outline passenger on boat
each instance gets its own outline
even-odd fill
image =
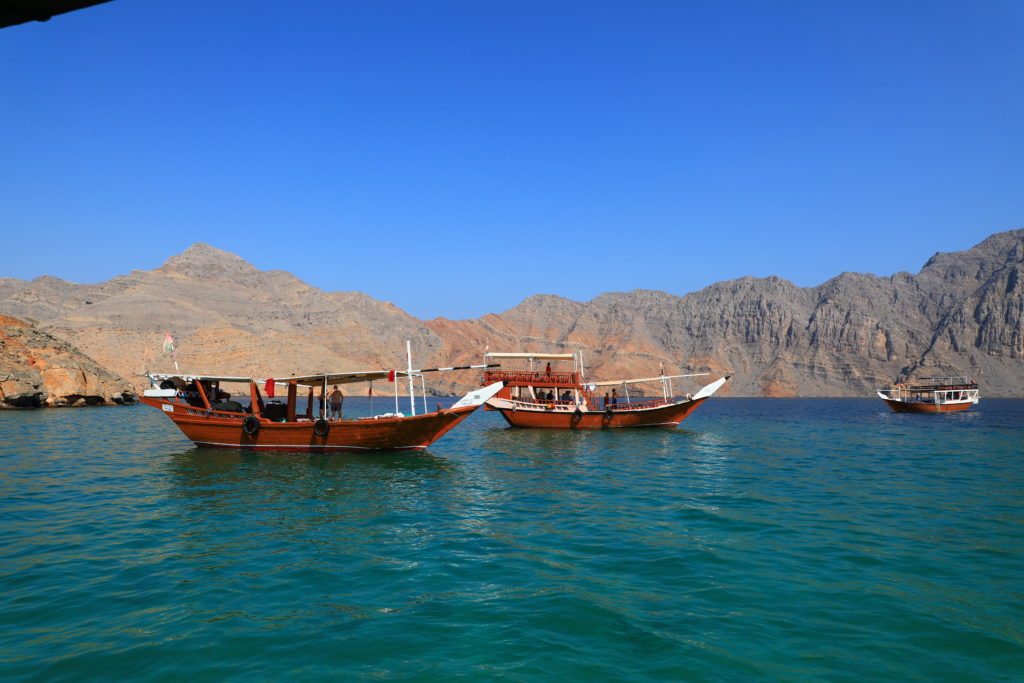
[[[616,404],[618,403],[618,399],[617,390],[613,388],[611,394],[611,404],[615,405]]]
[[[339,389],[338,385],[333,385],[333,391],[329,394],[330,401],[331,419],[340,420],[342,416],[342,408],[344,397],[343,393]]]
[[[561,396],[559,401],[566,402],[567,402],[571,400],[571,394],[569,390],[565,390]]]
[[[553,401],[555,398],[554,394],[552,390],[548,390],[546,394],[545,399],[548,401]]]

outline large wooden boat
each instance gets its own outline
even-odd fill
[[[569,429],[604,429],[638,427],[675,427],[728,380],[726,376],[703,387],[693,395],[673,396],[672,379],[706,376],[710,373],[587,382],[583,377],[582,354],[506,353],[485,353],[487,360],[517,360],[528,363],[529,367],[521,370],[484,370],[483,384],[503,383],[504,387],[486,402],[485,409],[498,411],[512,427]],[[631,396],[630,387],[638,384],[662,386],[662,398],[652,398]],[[572,371],[552,370],[551,362],[573,363]],[[546,364],[542,371],[536,367],[538,363]],[[602,391],[606,392],[603,398],[598,395]]]
[[[404,371],[384,370],[333,373],[262,380],[253,378],[181,374],[147,374],[154,387],[143,392],[142,402],[160,410],[196,445],[239,449],[317,452],[343,452],[423,450],[447,433],[503,387],[499,382],[468,393],[449,408],[427,411],[425,394],[422,414],[416,414],[413,378],[426,372],[483,368],[475,366],[413,370]],[[321,402],[320,415],[314,416],[314,387],[329,397],[329,387],[382,380],[395,381],[403,377],[409,378],[409,414],[399,413],[397,391],[394,412],[353,419],[327,420],[327,402]],[[232,399],[223,386],[243,386],[249,405]],[[304,414],[297,414],[300,387],[308,394]],[[285,390],[286,401],[271,401],[279,387]],[[265,401],[261,385],[268,394]]]
[[[889,389],[878,390],[877,394],[894,412],[926,412],[930,413],[962,411],[968,409],[979,402],[978,386],[974,381],[964,377],[938,377],[934,378],[923,378],[908,386],[900,383]]]

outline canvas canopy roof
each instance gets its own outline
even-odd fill
[[[247,383],[255,381],[247,377],[212,376],[176,373],[147,373],[146,376],[157,381],[162,381],[176,378],[188,382],[196,381],[219,382],[228,382]]]
[[[400,377],[407,378],[411,374],[406,370],[371,370],[367,371],[353,371],[300,376],[289,376],[261,379],[242,377],[235,377],[175,374],[163,374],[149,373],[147,376],[156,381],[178,378],[187,382],[195,381],[216,382],[264,383],[271,380],[278,384],[286,384],[293,382],[303,386],[319,387],[325,383],[329,385],[357,383],[379,380],[386,380],[393,375],[396,379]],[[417,376],[422,373],[495,367],[495,364],[421,369],[411,371],[412,376]]]
[[[688,374],[668,376],[661,376],[645,378],[639,378],[608,381],[588,382],[595,386],[616,386],[624,384],[628,384],[650,382],[654,382],[666,379],[673,379],[687,377],[705,376],[711,373],[695,373],[693,374]]]
[[[275,378],[276,382],[284,383],[295,382],[301,385],[318,387],[325,383],[329,385],[357,383],[388,379],[391,375],[391,371],[385,370],[375,370],[371,371],[358,371],[339,373],[331,373],[298,377]],[[405,371],[394,371],[394,377],[407,377],[409,373]],[[412,375],[416,375],[418,371],[413,371]]]
[[[574,360],[574,354],[559,354],[537,353],[504,353],[488,352],[483,355],[488,358],[498,359],[549,360]]]

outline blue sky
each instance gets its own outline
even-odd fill
[[[235,253],[263,269],[281,268],[324,290],[360,290],[420,317],[466,318],[505,310],[531,294],[548,293],[584,301],[604,292],[648,288],[682,294],[740,275],[777,275],[810,287],[846,270],[888,275],[918,270],[933,252],[967,249],[991,234],[1024,225],[1024,2],[601,2],[425,2],[116,0],[110,3],[0,32],[0,226],[4,232],[0,276],[30,279],[46,273],[78,282],[99,282],[134,269],[152,269],[198,240]]]

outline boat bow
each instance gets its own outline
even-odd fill
[[[478,390],[469,392],[453,405],[452,409],[467,407],[477,407],[481,405],[500,391],[504,387],[504,382],[496,382]]]
[[[726,376],[701,388],[692,398],[694,401],[706,398],[711,396],[719,390],[730,377],[731,376]]]

